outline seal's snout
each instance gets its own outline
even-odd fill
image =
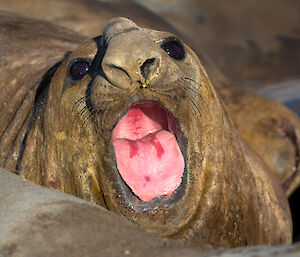
[[[108,81],[115,86],[125,89],[128,89],[134,87],[140,87],[153,86],[161,81],[164,76],[165,71],[162,60],[162,50],[159,45],[156,44],[148,33],[129,20],[124,18],[118,18],[110,21],[103,30],[103,41],[105,45],[105,51],[101,66],[104,73]]]

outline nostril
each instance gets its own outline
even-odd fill
[[[152,72],[155,71],[158,65],[158,60],[155,58],[150,58],[146,60],[140,68],[141,72],[141,75],[145,78],[143,79],[147,80],[149,79]]]

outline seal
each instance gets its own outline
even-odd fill
[[[250,23],[242,24],[234,19],[242,15],[232,15],[230,8],[221,8],[231,25],[225,26],[217,21],[210,23],[202,23],[195,27],[187,20],[178,19],[174,13],[176,19],[171,19],[164,15],[158,16],[134,2],[116,0],[112,1],[70,0],[59,1],[55,0],[51,1],[41,0],[37,2],[32,0],[24,1],[19,0],[13,1],[3,0],[0,4],[1,8],[7,9],[40,19],[44,19],[63,26],[90,37],[95,37],[109,19],[115,17],[122,16],[130,18],[142,27],[150,27],[156,30],[168,31],[177,35],[193,49],[199,57],[213,84],[224,103],[239,134],[261,157],[279,178],[288,197],[299,187],[300,179],[299,151],[300,147],[300,120],[294,113],[282,105],[241,88],[246,81],[240,79],[241,74],[251,78],[251,83],[258,85],[265,83],[270,83],[270,79],[280,81],[287,79],[287,76],[294,77],[291,73],[292,69],[298,72],[297,43],[289,40],[287,45],[280,47],[280,51],[267,56],[261,51],[253,50],[251,46],[240,49],[240,41],[247,41],[249,33],[244,35],[241,31],[253,30]],[[205,10],[205,17],[212,21],[216,19],[215,13],[217,8],[211,3],[204,6],[186,9],[189,19],[195,18],[195,13],[189,10]],[[272,36],[277,41],[277,35],[290,29],[285,27],[284,31],[278,23],[275,29],[265,29],[268,33],[262,34]],[[226,34],[228,38],[235,38],[238,48],[228,41],[225,42],[214,37],[208,37],[207,34],[220,35],[220,31]],[[244,29],[236,31],[228,28],[236,27],[236,23]],[[262,41],[255,29],[252,34],[256,35],[255,40]],[[275,15],[270,10],[269,20],[281,14]],[[165,22],[164,17],[173,24],[176,28]],[[195,36],[195,31],[202,31],[199,36]],[[245,50],[249,60],[245,62]],[[263,46],[271,46],[266,41]],[[268,57],[276,55],[280,59]],[[169,5],[176,5],[175,1]],[[264,21],[261,27],[266,26]],[[191,40],[183,34],[190,36]],[[216,65],[220,68],[221,72],[217,69]],[[254,18],[248,17],[251,21]],[[284,65],[288,59],[288,64]],[[222,74],[226,74],[228,78]]]
[[[33,103],[26,105],[24,94],[14,118],[27,108],[26,116],[22,115],[22,125],[15,129],[10,151],[0,151],[5,154],[4,167],[15,167],[15,172],[21,176],[42,185],[75,195],[105,207],[124,216],[145,230],[162,236],[197,244],[207,243],[216,246],[232,246],[285,243],[291,242],[291,222],[288,204],[279,183],[261,159],[241,140],[209,80],[203,67],[194,52],[176,36],[170,33],[141,28],[128,19],[120,18],[109,21],[101,36],[89,41],[70,53],[44,75],[38,86],[32,86],[33,95],[28,102]],[[15,121],[6,123],[6,129],[15,125]],[[10,39],[13,32],[2,39]],[[19,99],[11,96],[11,103]],[[70,36],[69,43],[76,39]],[[2,135],[1,140],[10,140]],[[5,84],[0,88],[5,92]]]

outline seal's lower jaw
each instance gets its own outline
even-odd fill
[[[176,139],[178,135],[178,127],[173,115],[153,101],[142,102],[144,103],[133,104],[128,111],[115,126],[112,136],[112,141],[116,157],[117,167],[120,174],[123,180],[135,195],[140,199],[145,202],[151,201],[155,198],[159,199],[162,196],[170,197],[181,184],[184,173],[185,165],[184,159]]]

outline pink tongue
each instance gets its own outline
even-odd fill
[[[184,170],[184,159],[181,152],[174,135],[176,127],[176,123],[173,117],[154,102],[149,102],[136,105],[129,110],[119,122],[114,129],[112,137],[113,141],[113,146],[115,151],[118,169],[123,179],[135,194],[143,201],[149,201],[158,196],[163,195],[170,195],[181,183]]]

